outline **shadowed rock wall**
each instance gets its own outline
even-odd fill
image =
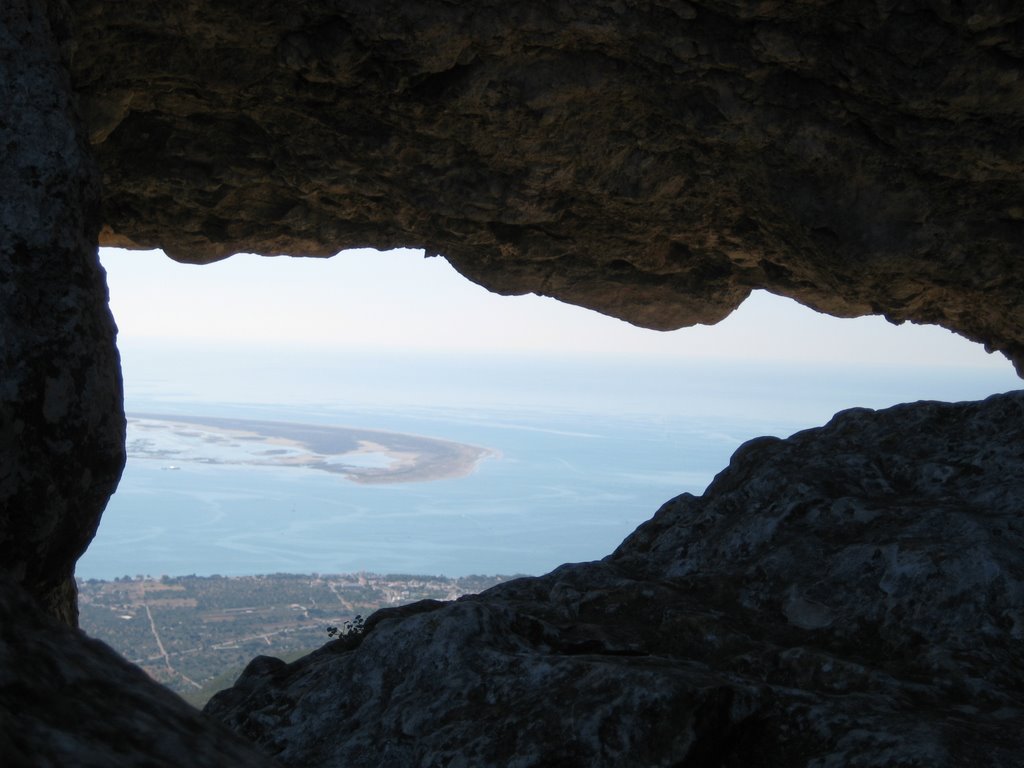
[[[98,174],[76,124],[68,75],[59,45],[62,20],[60,13],[32,0],[5,0],[0,13],[0,281],[0,571],[27,588],[54,614],[72,625],[78,622],[73,566],[93,536],[102,511],[119,478],[124,461],[124,424],[120,370],[104,277],[96,256],[96,238],[100,223]]]
[[[168,0],[157,5],[74,0],[76,49],[72,71],[104,177],[104,243],[161,246],[180,261],[208,262],[240,250],[326,256],[348,246],[419,246],[448,258],[464,275],[499,293],[538,292],[660,330],[721,320],[754,288],[765,288],[839,317],[872,314],[945,326],[1024,363],[1024,210],[1019,196],[1024,160],[1020,131],[1024,123],[1024,8],[1018,3],[809,1],[519,2],[513,0],[313,3]]]

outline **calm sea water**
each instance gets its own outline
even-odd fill
[[[94,541],[77,566],[80,578],[110,578],[127,574],[184,575],[370,571],[464,575],[475,573],[543,573],[562,563],[602,558],[664,502],[682,492],[700,493],[743,441],[764,434],[786,435],[825,422],[836,410],[856,406],[879,407],[916,399],[972,400],[1019,385],[1011,372],[996,370],[870,371],[832,367],[814,372],[786,367],[647,365],[548,360],[520,361],[311,356],[304,352],[231,351],[203,357],[194,349],[159,354],[124,350],[128,411],[232,417],[373,428],[443,438],[494,448],[501,456],[484,460],[474,474],[463,478],[397,485],[363,486],[333,474],[304,468],[182,464],[178,471],[165,471],[159,461],[131,458]]]

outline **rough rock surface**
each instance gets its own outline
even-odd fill
[[[39,615],[31,600],[67,623],[75,622],[72,571],[124,463],[120,378],[96,241],[164,247],[182,261],[209,261],[240,250],[325,256],[350,245],[420,245],[495,292],[541,292],[658,329],[719,320],[758,286],[842,317],[868,313],[943,325],[1006,354],[1024,371],[1024,209],[1020,202],[1024,113],[1024,5],[940,0],[696,0],[557,2],[415,0],[399,2],[3,0],[0,9],[0,757],[6,765],[260,765],[260,758],[211,730],[108,651]],[[1022,395],[971,405],[918,404],[881,413],[847,412],[821,431],[747,445],[702,498],[677,498],[606,560],[511,584],[474,599],[378,614],[363,641],[331,645],[293,666],[262,659],[209,710],[295,765],[815,765],[1019,766],[1024,758],[1022,570]]]
[[[141,670],[125,661],[107,646],[44,615],[28,594],[0,577],[0,763],[7,768],[181,768],[185,766],[268,768],[275,763],[256,749],[205,718],[171,692],[149,679]]]
[[[74,564],[93,536],[102,511],[119,478],[124,462],[124,422],[119,362],[104,277],[95,253],[99,222],[99,190],[96,169],[76,127],[69,78],[59,45],[59,13],[45,13],[45,4],[28,0],[3,0],[0,9],[0,342],[0,572],[27,587],[51,613],[74,625],[78,618],[73,574]]]
[[[545,577],[519,580],[450,604],[428,603],[375,613],[361,641],[336,641],[292,665],[261,657],[205,710],[294,766],[851,766],[1021,766],[1024,753],[1024,391],[966,404],[916,403],[878,412],[860,409],[839,413],[828,425],[783,439],[761,438],[743,445],[701,498],[686,494],[671,501],[603,561],[561,567]]]
[[[350,246],[420,246],[447,257],[463,274],[499,293],[543,293],[657,329],[719,321],[759,286],[837,316],[883,314],[891,320],[941,324],[1024,363],[1024,212],[1019,189],[1024,170],[1024,6],[1017,2],[962,3],[951,0],[693,0],[562,2],[413,0],[308,2],[167,0],[158,4],[75,0],[73,76],[103,173],[105,243],[162,246],[176,259],[203,262],[241,251],[324,256]]]

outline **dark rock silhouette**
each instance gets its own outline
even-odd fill
[[[77,129],[68,74],[43,4],[29,0],[5,0],[0,9],[0,340],[0,573],[27,587],[53,615],[72,625],[78,621],[73,569],[95,532],[102,511],[119,478],[125,459],[121,379],[104,277],[95,253],[100,210],[97,170]]]

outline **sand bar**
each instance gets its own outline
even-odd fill
[[[491,449],[435,438],[369,429],[243,419],[139,413],[128,414],[128,457],[162,461],[168,470],[190,463],[305,467],[338,474],[353,482],[368,483],[392,483],[415,482],[461,477],[472,473],[482,459],[499,455]]]

